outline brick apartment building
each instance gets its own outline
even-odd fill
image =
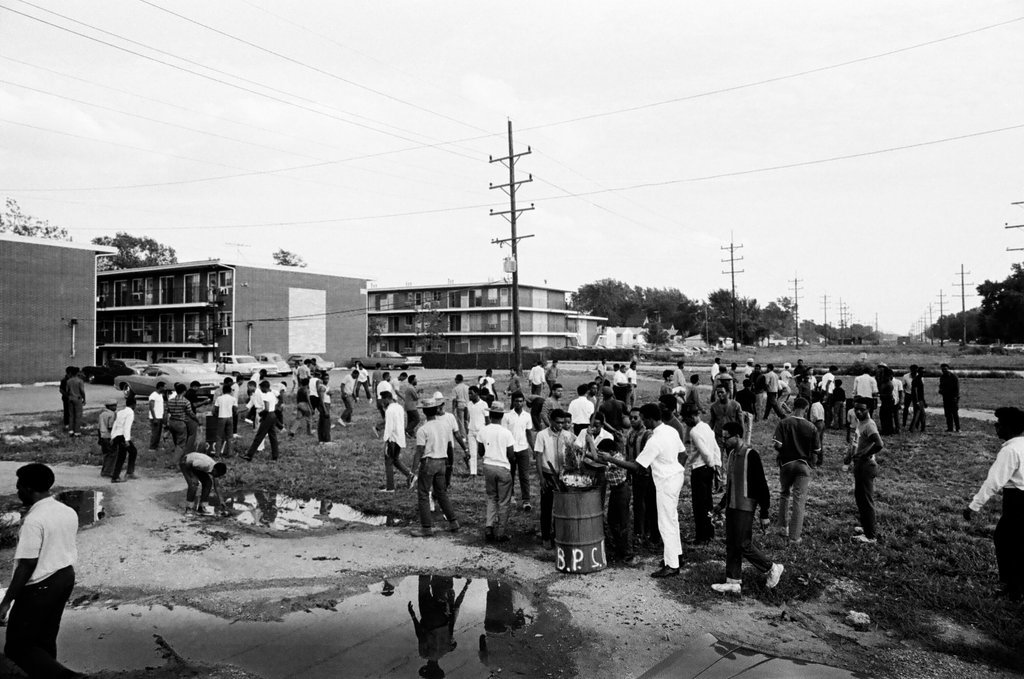
[[[366,346],[365,280],[313,272],[291,267],[250,265],[217,260],[208,260],[150,267],[105,271],[97,274],[97,294],[96,361],[101,362],[111,358],[137,358],[154,362],[166,357],[189,357],[212,363],[218,354],[251,354],[274,351],[286,358],[290,353],[314,353],[336,363],[363,352]]]
[[[98,254],[109,254],[115,251],[107,247],[0,233],[0,384],[18,384],[60,380],[67,365],[90,365],[94,360],[96,335],[95,316],[96,258]]]
[[[431,350],[452,353],[512,351],[512,317],[511,284],[503,281],[486,283],[374,288],[367,291],[368,323],[378,326],[379,334],[370,341],[370,349],[415,353]],[[580,314],[568,308],[568,291],[551,287],[519,284],[521,345],[525,349],[593,344],[599,325],[608,319]]]

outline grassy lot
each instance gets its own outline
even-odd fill
[[[797,359],[803,359],[808,366],[825,367],[832,364],[842,367],[851,365],[861,359],[862,354],[866,354],[866,362],[870,365],[884,362],[895,368],[904,369],[910,365],[915,364],[937,370],[939,365],[944,362],[961,369],[1024,370],[1024,354],[1016,353],[1004,355],[991,354],[981,348],[969,347],[963,352],[956,346],[948,343],[945,347],[917,344],[903,346],[883,345],[804,347],[798,351],[791,347],[758,348],[754,350],[725,351],[720,355],[723,363],[737,362],[741,364],[749,357],[762,364],[769,362],[779,365],[788,361],[795,364]]]
[[[827,434],[825,462],[812,481],[804,543],[792,548],[772,533],[756,538],[770,556],[787,564],[780,588],[769,592],[751,568],[745,569],[744,595],[773,605],[811,603],[826,596],[843,608],[862,611],[899,638],[915,640],[937,650],[1024,670],[1024,612],[990,596],[997,579],[991,538],[999,510],[998,497],[968,526],[959,513],[979,486],[999,446],[992,425],[965,419],[961,436],[947,435],[933,418],[928,434],[892,436],[880,458],[877,498],[881,539],[876,546],[864,546],[849,541],[856,521],[852,476],[840,469],[844,438],[834,433]],[[265,452],[252,463],[231,459],[225,485],[235,488],[259,488],[304,497],[330,498],[367,512],[392,515],[406,522],[416,522],[415,491],[401,490],[391,496],[376,492],[383,479],[382,444],[370,434],[377,412],[361,400],[351,427],[333,429],[334,445],[320,446],[304,435],[282,440],[282,459],[272,463]],[[711,606],[717,600],[709,585],[723,578],[724,545],[719,541],[712,546],[687,550],[683,560],[692,566],[688,575],[662,584],[666,593],[690,604]],[[0,458],[98,464],[93,438],[72,440],[58,434],[55,439],[3,446]],[[450,490],[455,509],[465,529],[456,539],[469,542],[481,541],[484,510],[481,479],[455,477]],[[964,379],[964,408],[989,408],[1005,404],[1022,404],[1024,380]],[[516,510],[510,523],[514,539],[500,549],[550,561],[553,557],[536,543],[537,507],[532,515]],[[976,629],[1001,645],[986,647],[951,641],[937,633],[944,619]],[[149,426],[139,417],[134,432],[141,445],[140,473],[165,473],[166,455],[145,450]],[[755,424],[754,447],[769,452],[773,422]],[[687,490],[680,505],[684,536],[693,531]],[[769,484],[777,501],[777,473],[769,463]],[[40,430],[37,422],[12,431],[30,436]],[[644,379],[641,392],[654,395],[657,384]],[[252,429],[243,424],[241,444],[249,443]],[[581,375],[566,375],[563,382],[573,386]],[[57,416],[48,421],[51,431],[59,430]],[[637,570],[638,577],[646,577],[646,568]]]

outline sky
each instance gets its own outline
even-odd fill
[[[77,242],[125,230],[175,247],[180,261],[213,258],[268,265],[277,249],[293,250],[314,269],[370,279],[375,286],[496,280],[509,249],[490,242],[510,235],[508,222],[488,212],[506,210],[507,168],[489,159],[508,155],[507,123],[512,121],[517,164],[518,207],[534,206],[518,222],[520,281],[570,288],[609,276],[639,286],[675,287],[696,300],[729,283],[723,246],[740,243],[736,293],[765,303],[798,291],[801,317],[837,324],[841,302],[851,320],[903,335],[943,302],[959,309],[960,267],[968,284],[1005,278],[1024,244],[1024,231],[1003,228],[1024,222],[1024,138],[1024,2],[648,2],[409,2],[86,0],[0,0],[0,198],[15,198],[25,212],[67,228]]]

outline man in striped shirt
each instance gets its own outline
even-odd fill
[[[176,383],[174,389],[175,393],[168,398],[165,409],[166,427],[170,432],[173,444],[170,464],[170,468],[177,468],[180,461],[187,451],[189,429],[194,432],[198,425],[198,419],[191,403],[185,396],[186,386],[181,383]],[[194,433],[191,440],[194,446]]]

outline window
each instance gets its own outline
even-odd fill
[[[199,319],[199,314],[193,313],[184,314],[184,322],[185,342],[196,342],[202,340]]]
[[[158,296],[158,304],[169,304],[173,303],[173,277],[169,276],[159,277]]]
[[[217,323],[219,330],[219,335],[224,336],[229,335],[233,327],[232,312],[219,312],[217,318]]]
[[[499,292],[497,288],[489,288],[486,290],[487,304],[490,305],[497,305]]]
[[[207,285],[211,290],[218,287],[217,282],[217,271],[209,271],[207,277]]]
[[[423,292],[413,292],[412,295],[413,305],[418,307],[423,304]]]
[[[373,296],[374,300],[374,310],[380,311],[381,309],[383,294],[377,294]]]
[[[132,317],[131,328],[132,332],[141,333],[144,329],[145,325],[144,316],[140,315],[136,315]]]
[[[448,307],[453,308],[458,308],[462,305],[460,303],[461,297],[460,292],[448,292]]]
[[[137,278],[131,280],[131,301],[133,305],[141,305],[144,301],[144,279]]]
[[[148,305],[152,305],[154,302],[154,283],[155,283],[153,278],[146,278],[145,283],[144,304]]]
[[[186,274],[184,277],[184,303],[192,303],[202,301],[200,286],[200,276],[197,272],[196,274]]]
[[[174,334],[174,329],[173,316],[170,314],[161,314],[159,318],[158,332],[159,334],[158,341],[163,342],[172,343],[175,341]]]
[[[98,296],[98,307],[103,308],[112,304],[112,300],[110,298],[110,285],[109,281],[103,281],[99,283]]]
[[[449,316],[449,332],[461,332],[461,315],[457,314],[453,314]]]
[[[476,307],[481,306],[481,291],[473,289],[469,291],[469,307]]]
[[[222,270],[218,272],[218,287],[230,289],[233,285],[233,278],[234,270]]]
[[[113,288],[114,306],[125,306],[127,303],[127,280],[121,280],[119,281],[114,281]]]
[[[486,330],[491,331],[497,331],[499,327],[498,313],[489,313],[487,315]]]

